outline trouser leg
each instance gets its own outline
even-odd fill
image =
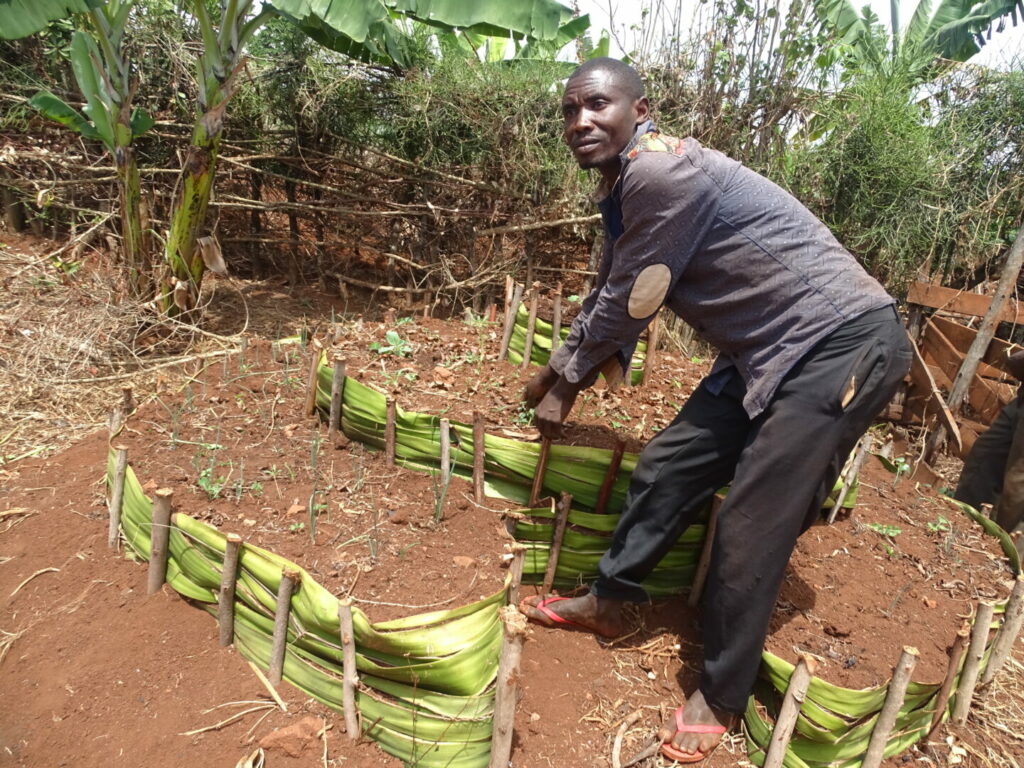
[[[744,387],[738,375],[718,394],[712,394],[702,381],[671,424],[654,437],[642,452],[632,476],[622,516],[614,534],[611,546],[599,563],[599,577],[591,590],[600,597],[641,602],[649,599],[641,584],[717,490],[729,482],[750,428],[750,420],[742,406]]]
[[[910,347],[904,330],[893,314],[876,322],[849,322],[814,348],[784,379],[768,408],[753,423],[729,492],[720,510],[704,603],[704,667],[700,687],[709,705],[731,712],[742,712],[756,676],[771,614],[796,540],[821,489],[834,482],[836,472],[873,419],[881,411],[910,367]],[[856,394],[842,407],[851,380],[856,386]]]
[[[1007,458],[1001,493],[994,514],[995,521],[1008,532],[1012,532],[1024,523],[1024,409],[1018,407],[1014,415],[1014,431]],[[1019,399],[1012,401],[1019,405]],[[1020,542],[1017,550],[1021,549]]]
[[[1002,409],[989,428],[977,438],[964,463],[958,484],[953,497],[977,509],[984,503],[996,504],[1002,488],[1020,405],[1019,396]]]

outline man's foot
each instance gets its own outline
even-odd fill
[[[694,762],[704,759],[721,741],[724,735],[732,726],[736,716],[731,713],[713,708],[707,704],[699,688],[689,698],[684,705],[677,710],[670,722],[665,724],[659,732],[663,742],[662,751],[666,756],[679,762]]]
[[[623,633],[624,621],[622,615],[623,602],[598,598],[592,592],[576,598],[568,598],[535,596],[526,598],[519,603],[519,610],[531,621],[549,627],[568,627],[586,630],[608,638],[620,637]]]

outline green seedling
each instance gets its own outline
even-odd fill
[[[409,356],[411,353],[412,345],[400,336],[397,331],[390,330],[385,333],[385,343],[375,342],[371,343],[369,349],[383,355],[393,355],[401,357]]]
[[[214,466],[211,461],[211,465],[201,470],[197,479],[196,483],[199,488],[205,492],[210,500],[217,499],[227,482],[227,478],[223,476],[214,477]]]
[[[534,416],[534,409],[528,407],[523,403],[519,403],[516,412],[511,419],[512,423],[523,426],[532,424]]]
[[[894,488],[902,477],[910,472],[911,466],[907,459],[903,457],[897,457],[893,463],[895,467],[895,477],[893,483]]]
[[[945,533],[950,531],[951,527],[949,521],[944,516],[939,515],[936,521],[928,522],[927,525],[928,530],[932,533]]]
[[[289,531],[294,533],[298,533],[304,531],[306,526],[305,522],[294,522],[289,525]]]
[[[576,294],[572,294],[565,298],[568,302],[573,304],[581,302],[581,297]]]
[[[891,539],[899,535],[902,531],[902,529],[894,525],[878,523],[869,523],[865,526],[878,534]]]

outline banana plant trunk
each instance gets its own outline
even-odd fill
[[[128,270],[128,286],[133,298],[142,299],[148,294],[151,277],[149,264],[144,242],[144,231],[141,208],[141,186],[135,150],[130,146],[116,148],[114,155],[118,184],[122,237],[123,261]]]

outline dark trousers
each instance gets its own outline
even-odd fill
[[[855,443],[890,399],[910,367],[911,351],[906,333],[892,307],[851,320],[815,346],[785,377],[766,410],[751,420],[742,405],[746,387],[738,374],[715,396],[702,382],[673,421],[644,448],[632,477],[623,515],[609,551],[602,558],[593,592],[600,597],[641,602],[648,600],[641,584],[719,487],[732,485],[719,513],[703,608],[704,663],[700,689],[711,706],[735,713],[743,712],[755,679],[771,614],[797,537],[814,521]]]
[[[955,498],[977,509],[984,503],[996,505],[1002,490],[1020,407],[1020,395],[1004,407],[988,429],[978,437],[965,461],[957,487],[954,493]]]

